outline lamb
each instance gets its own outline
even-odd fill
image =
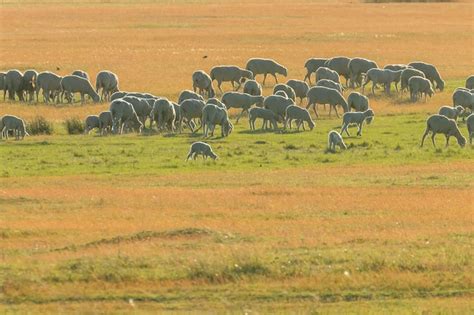
[[[324,65],[326,67],[337,72],[340,76],[343,76],[346,80],[346,86],[347,88],[347,84],[349,77],[350,79],[349,63],[351,59],[347,57],[343,56],[337,56],[339,57],[334,57],[328,60],[327,61]]]
[[[184,100],[191,99],[199,100],[204,101],[204,98],[200,95],[192,91],[188,90],[183,90],[180,94],[178,98],[178,104],[181,104]]]
[[[473,110],[474,112],[474,94],[469,91],[459,89],[454,92],[452,96],[453,102],[453,107],[458,105],[461,106],[466,109],[470,109],[472,113]]]
[[[292,105],[295,105],[294,101],[289,98],[286,98],[282,96],[275,95],[271,95],[271,96],[266,97],[263,103],[264,107],[265,108],[270,110],[274,112],[274,114],[278,117],[277,121],[284,121],[286,114],[286,108]]]
[[[452,107],[448,106],[444,106],[440,107],[439,114],[440,115],[446,116],[448,118],[452,119],[457,120],[457,118],[463,114],[465,110],[464,109],[463,107],[458,105],[459,106]]]
[[[82,70],[76,70],[72,72],[71,75],[75,75],[81,77],[85,79],[90,80],[89,77],[88,73]]]
[[[87,116],[85,120],[85,127],[84,134],[89,134],[92,129],[97,128],[100,130],[101,130],[101,121],[99,117],[100,116],[94,115],[89,115],[91,116]]]
[[[213,151],[210,145],[204,142],[200,142],[195,142],[191,144],[190,150],[186,159],[187,162],[190,158],[191,158],[195,160],[197,156],[198,155],[202,155],[205,160],[208,156],[214,160],[218,159],[218,157]]]
[[[400,88],[403,94],[403,91],[408,89],[408,82],[411,77],[415,76],[419,76],[425,78],[425,74],[419,70],[415,69],[410,67],[411,68],[407,68],[402,71],[400,80],[401,82],[401,88]]]
[[[257,81],[253,80],[248,80],[244,83],[243,92],[250,95],[258,96],[262,95],[262,88],[260,84]]]
[[[284,75],[286,78],[287,74],[287,68],[282,65],[271,59],[257,58],[252,58],[247,61],[246,69],[252,72],[255,78],[258,74],[264,74],[263,85],[265,85],[265,81],[268,74],[271,74],[275,78],[275,82],[278,83],[276,74]]]
[[[102,90],[101,96],[102,100],[106,101],[110,99],[111,95],[115,92],[119,91],[119,81],[118,76],[114,73],[110,71],[106,70],[105,70],[98,72],[96,79],[96,93],[99,93],[99,90]]]
[[[425,74],[425,76],[431,83],[434,88],[443,91],[445,84],[445,83],[442,79],[438,71],[434,65],[423,62],[418,61],[416,62],[412,62],[408,64],[408,66],[421,71]]]
[[[307,109],[305,109],[295,105],[291,105],[286,108],[286,117],[284,126],[285,130],[288,124],[291,130],[291,123],[294,118],[297,122],[297,130],[299,131],[300,126],[302,126],[304,131],[305,130],[304,126],[304,122],[306,122],[311,130],[315,127],[315,123],[314,122],[311,118],[310,114]]]
[[[5,80],[4,99],[8,90],[9,99],[11,100],[15,100],[15,94],[17,95],[20,101],[24,101],[23,93],[24,89],[23,82],[23,72],[22,74],[19,70],[13,69],[15,70],[10,70],[6,73],[5,78]]]
[[[199,129],[195,129],[194,123],[191,122],[193,118],[202,118],[202,111],[205,105],[204,101],[200,100],[192,99],[188,99],[180,103],[180,120],[178,126],[180,133],[181,131],[181,127],[183,123],[184,119],[186,119],[186,124],[190,129],[193,133]]]
[[[211,78],[205,71],[201,70],[196,70],[192,75],[193,85],[193,89],[195,93],[198,88],[200,93],[202,96],[204,92],[207,92],[208,98],[211,98],[215,96],[215,92],[212,86],[212,80]]]
[[[347,147],[345,144],[341,135],[338,131],[333,130],[329,132],[328,137],[328,150],[333,151],[333,153],[336,149],[336,146],[338,146],[342,149],[347,149]]]
[[[74,75],[69,75],[62,78],[60,82],[61,92],[61,100],[63,97],[64,93],[72,94],[75,93],[81,93],[81,104],[85,103],[84,95],[86,94],[90,96],[96,103],[100,101],[100,97],[94,90],[91,84],[87,79]]]
[[[249,122],[250,128],[251,130],[255,130],[255,122],[257,118],[262,118],[263,120],[262,129],[264,129],[267,124],[267,122],[270,122],[274,130],[278,129],[277,128],[277,123],[278,117],[272,110],[264,108],[260,108],[256,107],[258,108],[251,108],[249,112]]]
[[[240,88],[242,79],[246,78],[249,79],[253,79],[254,76],[252,72],[241,68],[237,66],[229,65],[224,65],[220,66],[216,66],[212,68],[210,72],[210,76],[212,81],[217,80],[219,90],[223,93],[221,86],[222,82],[231,82],[232,86],[236,91]],[[235,83],[237,84],[237,88],[235,88]]]
[[[316,72],[316,82],[318,82],[321,80],[325,79],[333,81],[337,83],[341,83],[340,82],[339,74],[337,72],[326,67],[320,67]]]
[[[304,81],[292,79],[286,82],[286,85],[290,87],[294,90],[295,94],[296,97],[300,98],[300,104],[306,96],[309,89],[309,85]]]
[[[324,87],[320,86],[313,86],[308,92],[307,96],[308,100],[308,104],[306,108],[307,110],[313,104],[313,109],[317,117],[319,117],[316,107],[317,104],[330,104],[330,108],[335,110],[337,117],[339,117],[336,107],[337,104],[343,107],[344,113],[349,111],[348,105],[346,101],[340,92],[334,89]],[[331,109],[329,114],[331,114]]]
[[[38,74],[36,82],[36,99],[39,100],[38,95],[39,97],[39,91],[42,90],[45,103],[49,103],[50,95],[53,99],[56,97],[59,104],[59,94],[61,90],[61,84],[60,84],[62,77],[54,73],[47,71]]]
[[[8,134],[9,130],[13,130],[14,135],[16,140],[24,139],[25,136],[29,136],[29,135],[26,130],[26,125],[24,121],[20,118],[12,115],[6,115],[2,117],[1,116],[1,121],[0,125],[2,126],[1,133],[2,137],[6,137],[7,140],[8,138]]]
[[[117,134],[117,128],[119,128],[119,133],[122,135],[125,124],[134,129],[139,133],[141,133],[144,125],[140,121],[131,103],[127,102],[122,99],[118,99],[111,102],[109,109],[112,115],[112,120],[113,122],[112,131]]]
[[[317,80],[316,86],[321,86],[330,88],[338,90],[341,94],[342,94],[344,90],[343,86],[339,83],[337,83],[334,81],[326,79],[322,79],[318,81]]]
[[[349,109],[353,108],[356,112],[361,112],[366,111],[369,107],[369,99],[364,95],[360,93],[356,92],[351,92],[348,97],[347,101]]]
[[[466,82],[465,87],[470,90],[474,89],[474,75],[469,76],[466,80]]]
[[[324,58],[309,58],[305,63],[304,67],[306,68],[307,72],[305,76],[304,81],[306,81],[308,79],[310,85],[312,84],[311,81],[311,74],[316,72],[318,69],[319,68],[324,66],[324,63],[328,60]]]
[[[217,106],[213,104],[208,104],[203,108],[202,115],[202,125],[204,133],[204,137],[208,137],[209,130],[211,132],[211,136],[215,135],[214,134],[214,130],[216,125],[221,125],[221,136],[224,137],[228,136],[232,132],[233,126],[229,119],[228,114],[226,109]]]
[[[153,121],[156,121],[158,130],[162,130],[166,129],[166,128],[172,132],[175,130],[175,126],[176,114],[174,105],[166,98],[162,98],[155,101],[152,109],[150,114],[151,120],[150,127],[151,129]]]
[[[373,119],[374,115],[374,114],[373,110],[369,109],[365,110],[367,111],[361,112],[348,112],[343,115],[343,122],[341,130],[341,135],[345,131],[348,136],[350,136],[349,131],[348,133],[348,128],[350,124],[357,124],[358,128],[357,136],[361,136],[362,134],[362,130],[363,122],[367,120],[367,124],[370,124]]]
[[[418,94],[422,94],[421,95],[425,94],[425,103],[428,94],[431,97],[434,93],[431,83],[429,80],[422,77],[416,76],[414,76],[409,79],[408,84],[410,92],[410,94],[412,102],[415,102],[418,98]]]
[[[273,94],[274,94],[278,91],[284,91],[288,98],[292,99],[294,102],[296,98],[295,92],[293,88],[285,84],[280,84],[282,83],[274,85]]]
[[[472,145],[472,139],[474,136],[474,114],[470,114],[467,119],[466,122],[467,127],[468,131],[470,144]]]
[[[104,111],[99,114],[100,125],[99,130],[100,128],[100,134],[103,135],[111,131],[113,126],[113,120],[112,113],[109,111]]]
[[[244,112],[248,112],[251,106],[256,104],[257,106],[261,107],[264,100],[264,96],[255,96],[243,93],[237,92],[226,92],[222,97],[222,103],[225,104],[227,109],[232,108],[240,108],[242,109],[241,113],[237,116],[236,122],[237,124]]]
[[[371,60],[366,59],[357,57],[358,58],[355,58],[351,59],[348,65],[349,69],[350,81],[350,86],[353,87],[355,82],[359,87],[362,83],[362,75],[366,73],[371,69],[375,68],[379,68],[378,67],[377,63]]]
[[[143,125],[144,127],[146,122],[146,121],[150,116],[155,99],[146,99],[134,96],[131,96],[131,94],[128,94],[122,98],[124,100],[132,105],[136,113]],[[153,122],[151,119],[150,124],[150,129]]]
[[[391,83],[395,81],[395,86],[398,93],[397,81],[399,82],[403,70],[393,71],[394,70],[384,69],[372,68],[367,72],[366,77],[362,86],[362,93],[366,85],[372,80],[372,94],[375,95],[375,86],[378,84],[382,84],[385,86],[385,90],[386,94],[390,94]]]
[[[206,104],[212,104],[218,106],[218,107],[226,109],[226,105],[222,103],[219,99],[215,98],[211,98],[207,100]]]
[[[29,102],[31,102],[34,100],[36,81],[37,76],[38,78],[38,72],[34,70],[30,69],[31,70],[26,70],[23,75],[23,89],[29,96]]]
[[[438,114],[435,114],[430,116],[427,120],[427,126],[424,134],[423,135],[421,143],[421,147],[423,147],[424,141],[426,136],[432,131],[432,141],[434,146],[436,147],[435,140],[435,136],[437,133],[441,133],[445,135],[446,139],[446,147],[448,146],[450,137],[453,136],[457,139],[458,144],[462,147],[464,147],[466,140],[461,133],[457,125],[455,120],[446,117]]]

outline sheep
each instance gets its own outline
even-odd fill
[[[101,130],[101,121],[98,115],[90,115],[86,117],[85,122],[85,127],[84,134],[89,134],[92,129],[97,128],[100,130]]]
[[[436,147],[435,140],[435,136],[437,133],[441,133],[445,135],[446,139],[446,148],[449,144],[449,137],[454,136],[457,140],[458,144],[462,147],[464,147],[466,140],[461,133],[457,125],[455,120],[446,117],[438,114],[435,114],[430,116],[427,120],[427,126],[422,138],[421,147],[423,147],[424,141],[426,136],[432,131],[432,137],[433,146]]]
[[[282,83],[274,85],[273,94],[274,94],[278,91],[283,91],[286,93],[287,97],[293,100],[294,102],[296,99],[296,94],[293,88],[285,84],[280,84]]]
[[[255,80],[248,80],[244,83],[243,92],[250,95],[258,96],[262,95],[262,88],[260,84]]]
[[[348,97],[347,99],[348,107],[349,109],[353,108],[356,112],[361,112],[366,111],[369,107],[369,98],[364,95],[360,93],[356,92],[351,92]]]
[[[333,130],[328,133],[328,150],[333,152],[336,150],[336,146],[339,146],[341,150],[342,149],[347,149],[347,147],[345,144],[341,135],[338,131]]]
[[[42,90],[45,103],[48,103],[51,96],[53,98],[53,102],[55,97],[57,98],[57,102],[59,103],[59,94],[61,90],[61,84],[60,84],[62,77],[54,73],[47,71],[38,74],[36,82],[36,99],[39,100],[38,95],[39,97],[39,91]]]
[[[257,108],[251,108],[249,111],[249,122],[250,128],[251,130],[255,130],[255,122],[257,118],[262,118],[263,120],[262,129],[264,129],[267,124],[267,121],[270,122],[274,130],[278,129],[277,128],[277,123],[278,117],[272,110],[264,108],[260,108],[256,107]]]
[[[440,115],[446,116],[448,118],[452,119],[457,120],[457,118],[463,114],[465,110],[464,109],[463,107],[458,105],[459,106],[452,107],[448,106],[444,106],[440,107],[439,114]]]
[[[403,94],[403,91],[408,89],[408,82],[411,77],[415,76],[419,76],[425,78],[425,74],[419,70],[410,67],[403,70],[402,69],[401,78],[400,77],[401,84],[400,89]]]
[[[24,121],[20,118],[12,115],[6,115],[2,117],[1,118],[1,123],[0,125],[2,126],[1,133],[2,137],[5,136],[7,140],[8,138],[8,134],[10,130],[12,130],[15,136],[16,141],[17,140],[24,139],[25,136],[29,136],[29,135],[26,130],[26,125]]]
[[[470,114],[466,120],[467,129],[468,131],[470,144],[472,145],[472,139],[474,136],[474,114]]]
[[[474,75],[469,76],[466,80],[466,82],[465,87],[470,90],[474,89]]]
[[[133,96],[141,98],[148,99],[152,98],[153,99],[157,99],[158,97],[152,94],[148,93],[134,92],[119,91],[115,92],[111,95],[110,100],[111,101],[121,98],[122,98],[125,96]]]
[[[212,80],[211,78],[205,71],[201,70],[196,70],[192,75],[193,85],[193,89],[195,93],[198,88],[200,93],[202,96],[204,92],[207,92],[208,98],[211,98],[215,96],[215,92],[212,86]]]
[[[256,104],[259,107],[261,107],[264,100],[264,96],[255,96],[243,93],[237,92],[226,92],[222,97],[221,101],[225,105],[227,109],[232,108],[240,108],[242,109],[241,113],[237,116],[236,122],[237,124],[244,112],[248,112],[251,106]]]
[[[286,85],[290,87],[294,90],[295,94],[296,97],[300,98],[300,104],[306,96],[309,89],[309,85],[304,81],[292,79],[286,82]]]
[[[326,79],[322,79],[318,81],[317,80],[316,86],[321,86],[330,88],[338,90],[341,94],[342,94],[344,90],[343,86],[339,83],[337,83],[334,81]]]
[[[339,57],[334,57],[330,59],[328,59],[324,65],[326,67],[337,72],[340,76],[343,76],[346,80],[346,86],[347,88],[347,84],[349,77],[350,79],[349,63],[351,59],[347,57],[343,56],[337,56]]]
[[[252,72],[255,78],[258,74],[263,74],[264,78],[262,84],[265,85],[265,81],[268,74],[270,74],[275,78],[275,82],[278,84],[276,73],[282,75],[286,77],[287,75],[287,68],[282,65],[271,59],[257,58],[252,58],[247,61],[246,69]]]
[[[111,95],[115,92],[119,91],[119,81],[118,76],[114,73],[110,71],[106,70],[102,70],[97,74],[96,81],[96,93],[99,93],[99,90],[102,90],[101,97],[102,100],[106,101],[110,99]]]
[[[152,109],[150,114],[151,120],[150,127],[151,129],[153,121],[156,121],[158,130],[163,130],[166,128],[172,132],[175,130],[175,126],[176,114],[174,105],[166,98],[162,98],[155,101]]]
[[[326,67],[321,67],[317,69],[316,74],[316,82],[318,82],[321,80],[325,79],[333,81],[337,83],[341,83],[340,82],[339,74],[337,72]]]
[[[356,58],[351,59],[348,65],[349,69],[350,81],[350,86],[353,87],[355,82],[359,87],[362,83],[362,75],[366,73],[371,69],[376,68],[378,68],[377,62],[363,58],[356,57]]]
[[[140,121],[131,103],[127,102],[122,99],[118,99],[111,102],[109,110],[111,112],[113,124],[112,129],[113,133],[117,133],[117,128],[119,128],[119,133],[122,135],[125,124],[141,133],[143,128],[143,124]]]
[[[190,99],[194,99],[204,101],[204,98],[200,95],[192,91],[188,90],[183,90],[180,94],[178,98],[178,104],[180,104],[185,100]]]
[[[409,68],[409,66],[405,64],[388,64],[384,66],[384,69],[388,69],[394,71],[403,70]]]
[[[72,94],[77,92],[81,94],[81,104],[85,103],[84,95],[86,94],[90,96],[96,103],[100,101],[100,97],[94,90],[91,84],[87,79],[74,75],[69,75],[62,78],[60,82],[61,92],[61,100],[63,97],[64,93]]]
[[[398,93],[397,81],[398,83],[400,80],[401,74],[403,70],[393,71],[394,70],[384,69],[373,68],[367,71],[363,85],[362,83],[362,93],[364,90],[366,85],[372,80],[372,94],[375,95],[375,89],[376,85],[380,83],[384,85],[386,94],[390,94],[391,83],[395,81],[395,86]]]
[[[146,121],[150,116],[155,99],[146,99],[139,97],[135,96],[131,96],[131,94],[128,94],[122,98],[124,100],[132,105],[136,113],[143,125],[144,127],[146,122]],[[153,122],[151,119],[150,124],[150,129],[151,127]]]
[[[240,88],[242,79],[246,78],[249,79],[255,78],[252,72],[241,68],[237,66],[229,65],[223,65],[219,66],[216,66],[212,68],[210,72],[210,76],[212,81],[216,80],[218,84],[218,87],[221,93],[223,93],[221,86],[222,82],[231,82],[232,86],[236,91]],[[237,87],[235,89],[235,83],[237,83]]]
[[[213,104],[206,104],[202,111],[202,125],[204,133],[204,137],[208,137],[209,130],[211,132],[211,136],[215,135],[214,134],[214,130],[216,125],[221,125],[221,136],[224,137],[228,136],[232,132],[233,126],[229,119],[228,114],[226,109],[217,106]]]
[[[348,128],[350,124],[357,124],[358,128],[357,136],[361,136],[362,134],[362,130],[363,122],[367,120],[367,124],[370,124],[373,119],[374,115],[374,113],[372,109],[367,109],[366,111],[362,112],[348,112],[343,115],[343,123],[341,129],[341,134],[343,134],[344,130],[349,137],[350,135],[348,131]]]
[[[88,73],[82,70],[76,70],[72,72],[71,75],[75,75],[81,77],[85,79],[90,80]]]
[[[34,100],[36,81],[37,76],[38,78],[38,72],[34,70],[30,69],[31,70],[26,70],[23,74],[23,79],[22,77],[23,83],[23,89],[29,96],[29,102],[31,102]]]
[[[204,142],[198,141],[200,142],[195,142],[191,144],[190,149],[190,150],[186,159],[187,162],[190,158],[191,158],[195,160],[197,156],[198,155],[202,155],[205,160],[208,156],[214,160],[218,159],[218,157],[213,151],[210,145]]]
[[[307,60],[306,61],[304,67],[306,68],[307,72],[305,76],[304,81],[308,80],[310,85],[312,84],[311,81],[311,74],[316,72],[317,71],[319,67],[323,67],[325,62],[328,60],[324,58],[311,58]]]
[[[339,116],[335,105],[339,105],[343,107],[344,113],[349,111],[348,105],[346,101],[340,92],[334,89],[324,87],[320,86],[313,86],[308,92],[307,96],[308,100],[308,104],[306,107],[307,110],[313,104],[313,109],[317,117],[319,117],[316,107],[317,104],[330,104],[330,110],[329,115],[331,115],[331,110],[333,107],[338,118]]]
[[[311,130],[315,127],[315,123],[314,122],[311,118],[310,114],[307,109],[305,109],[295,105],[291,105],[286,108],[285,121],[284,126],[285,130],[288,124],[291,130],[291,123],[294,118],[297,122],[297,130],[299,131],[300,126],[302,126],[304,131],[305,130],[304,126],[304,122],[306,122]]]
[[[109,111],[102,111],[98,116],[100,121],[100,125],[99,130],[100,128],[100,134],[103,135],[111,131],[113,126],[113,120],[112,113]]]
[[[474,111],[474,94],[469,91],[460,89],[458,89],[453,93],[452,97],[453,101],[453,107],[458,105],[461,106],[466,109],[471,109],[469,110]]]
[[[0,90],[4,91],[6,90],[5,85],[5,79],[6,73],[4,72],[0,72]],[[4,102],[5,100],[5,94],[4,96]]]
[[[111,102],[115,100],[123,97],[127,95],[130,92],[122,91],[119,91],[115,92],[111,95],[110,100]]]
[[[180,120],[178,126],[179,132],[181,132],[181,127],[183,123],[184,119],[186,119],[186,124],[190,129],[193,133],[199,129],[195,129],[195,125],[191,122],[193,118],[202,118],[202,110],[205,105],[204,101],[200,100],[192,99],[188,99],[180,103]]]
[[[274,112],[274,114],[278,117],[277,121],[284,121],[286,114],[286,108],[292,105],[295,105],[294,101],[289,98],[286,98],[282,96],[276,95],[272,95],[267,97],[266,97],[263,103],[263,107],[270,110]]]
[[[431,83],[434,88],[443,91],[445,84],[438,71],[434,65],[423,62],[417,61],[416,62],[412,62],[408,64],[408,66],[421,71],[425,74],[425,76]]]
[[[215,98],[211,98],[206,101],[206,104],[212,104],[218,106],[218,107],[226,109],[226,105],[222,103],[219,99]]]
[[[418,94],[422,94],[421,95],[425,94],[425,103],[428,94],[431,98],[434,93],[431,83],[428,79],[422,77],[416,76],[414,76],[409,79],[408,84],[410,92],[411,100],[413,102],[417,101],[418,95]]]
[[[278,90],[280,91],[276,91],[276,92],[272,94],[275,95],[276,95],[284,97],[288,99],[289,99],[289,98],[286,92],[282,90]]]
[[[11,100],[15,100],[15,94],[17,95],[20,101],[24,101],[23,93],[24,89],[23,74],[18,70],[14,69],[8,71],[5,76],[4,100],[7,92],[8,90],[9,99]]]

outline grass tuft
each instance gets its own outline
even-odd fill
[[[47,119],[42,116],[37,116],[27,123],[27,130],[30,135],[52,135],[54,131],[53,123],[47,120]]]

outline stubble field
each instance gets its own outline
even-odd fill
[[[100,69],[110,69],[119,75],[122,90],[145,91],[175,100],[181,90],[191,88],[191,73],[198,69],[208,70],[216,64],[244,65],[249,57],[272,57],[290,69],[288,79],[305,77],[304,61],[309,57],[364,56],[382,65],[422,60],[436,64],[448,86],[426,102],[409,103],[406,96],[370,97],[376,117],[371,125],[364,127],[363,136],[346,138],[349,150],[337,154],[326,152],[326,133],[342,123],[323,110],[312,132],[249,132],[247,119],[243,119],[228,138],[213,137],[209,141],[221,159],[184,163],[190,143],[202,138],[200,133],[175,135],[68,136],[62,122],[71,117],[83,118],[108,108],[108,104],[53,105],[0,102],[0,114],[15,114],[29,120],[40,114],[55,124],[55,134],[0,142],[0,309],[11,312],[152,312],[157,311],[232,312],[413,313],[468,313],[473,311],[473,210],[474,147],[459,148],[453,138],[449,148],[444,148],[444,137],[438,136],[439,149],[433,148],[428,138],[424,148],[418,148],[427,115],[450,103],[452,91],[474,72],[472,20],[473,6],[468,2],[436,4],[373,4],[315,1],[159,1],[148,3],[77,1],[73,3],[6,1],[0,5],[0,70],[21,69],[49,70],[64,75],[76,69],[87,70],[93,79]],[[269,77],[263,95],[270,95],[274,81]],[[458,124],[467,137],[465,123]]]

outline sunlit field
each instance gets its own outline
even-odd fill
[[[351,137],[343,136],[349,150],[333,152],[327,150],[327,132],[341,129],[341,120],[320,106],[314,130],[250,131],[246,115],[227,138],[220,138],[220,126],[208,140],[220,159],[185,161],[191,142],[203,140],[202,130],[192,135],[187,128],[182,134],[150,132],[102,137],[94,130],[88,135],[69,135],[64,124],[67,119],[80,118],[108,109],[109,103],[48,104],[5,101],[0,90],[0,116],[13,113],[29,122],[41,115],[54,126],[52,135],[32,135],[21,141],[0,139],[0,312],[10,313],[129,313],[183,312],[210,313],[359,313],[418,314],[473,313],[474,147],[468,143],[462,149],[453,137],[446,149],[444,135],[438,135],[436,149],[428,136],[423,148],[419,148],[427,117],[444,105],[452,105],[452,92],[474,73],[473,8],[472,2],[371,4],[355,1],[34,1],[7,0],[0,3],[0,71],[33,69],[66,75],[79,68],[88,72],[94,86],[96,73],[105,68],[119,75],[121,90],[149,92],[176,101],[181,90],[192,88],[191,74],[199,68],[208,72],[213,65],[232,64],[244,67],[250,57],[273,58],[288,68],[288,78],[278,76],[279,82],[305,77],[304,62],[311,57],[365,57],[376,61],[379,66],[422,60],[436,65],[446,83],[445,91],[412,104],[407,93],[385,96],[380,88],[369,100],[376,117],[357,137],[357,127],[350,127]],[[263,95],[271,95],[275,79],[268,76]],[[466,123],[458,119],[460,132],[468,139]],[[233,123],[238,111],[230,111]],[[224,90],[229,91],[232,85],[223,83]]]

